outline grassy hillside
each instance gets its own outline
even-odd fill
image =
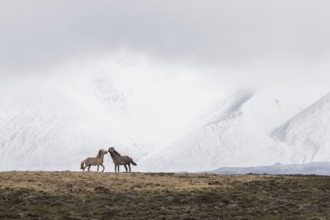
[[[316,176],[281,176],[259,175],[227,175],[193,174],[151,173],[123,173],[117,174],[113,173],[77,172],[1,172],[0,177],[0,219],[175,219],[310,219],[330,219],[330,177]]]

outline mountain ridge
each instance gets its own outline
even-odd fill
[[[330,152],[327,148],[330,143],[330,93],[329,93],[323,97],[307,108],[298,114],[278,128],[272,132],[272,136],[278,140],[293,147],[304,155],[305,159],[301,162],[325,161],[330,160]]]

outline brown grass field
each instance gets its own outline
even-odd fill
[[[247,175],[182,174],[166,173],[110,173],[82,172],[0,172],[0,219],[122,219],[257,219],[308,219],[312,220],[323,219],[330,219],[330,177],[321,176]]]

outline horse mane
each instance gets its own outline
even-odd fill
[[[102,150],[101,148],[98,152],[98,155],[97,153],[96,158],[100,158],[102,155]]]
[[[119,156],[121,156],[121,154],[114,149],[113,148],[114,153],[115,153]]]

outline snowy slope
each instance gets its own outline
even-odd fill
[[[273,137],[293,147],[304,156],[302,161],[299,161],[303,163],[318,161],[330,161],[330,94],[328,94],[322,98],[311,106],[300,113],[287,122],[283,125],[276,129],[273,133]]]
[[[194,118],[214,103],[213,98],[207,98],[209,93],[197,90],[194,83],[186,82],[186,77],[173,78],[175,82],[150,78],[152,73],[132,75],[132,69],[117,71],[113,68],[114,73],[106,69],[94,72],[89,70],[82,74],[60,74],[53,78],[38,76],[26,78],[19,78],[0,82],[0,153],[3,157],[0,161],[0,170],[79,170],[79,162],[89,156],[94,156],[100,148],[116,147],[121,153],[130,155],[138,164],[134,171],[198,171],[213,170],[222,167],[261,166],[278,163],[287,164],[330,160],[330,154],[328,148],[330,129],[329,117],[330,95],[326,96],[317,103],[298,114],[301,108],[306,106],[306,100],[292,101],[283,93],[268,93],[262,90],[254,92],[244,90],[224,99],[225,93],[219,95],[222,101],[210,108],[201,117]],[[113,165],[109,156],[105,159],[106,171],[113,171]],[[133,77],[128,82],[126,77]],[[289,121],[282,126],[284,121]]]
[[[271,138],[256,125],[252,117],[249,113],[253,109],[245,108],[255,95],[251,92],[243,91],[236,94],[224,103],[218,105],[210,111],[211,113],[206,117],[188,134],[182,139],[169,146],[153,151],[139,161],[140,166],[138,170],[150,171],[154,170],[165,171],[197,171],[210,170],[225,166],[251,166],[268,165],[278,163],[291,163],[292,161],[299,160],[299,155],[297,155],[289,147],[277,142]]]
[[[206,88],[201,79],[188,68],[174,65],[163,64],[146,60],[142,57],[138,58],[128,56],[124,53],[119,55],[94,59],[88,59],[83,62],[70,62],[44,73],[31,73],[1,77],[0,84],[0,153],[3,157],[0,161],[0,170],[78,170],[80,161],[89,156],[95,155],[100,148],[107,148],[113,145],[120,153],[129,155],[137,161],[150,151],[182,137],[191,119],[202,111],[216,96],[212,89]],[[112,162],[109,158],[106,162],[106,167],[113,171]],[[178,120],[181,124],[176,126]],[[201,100],[197,104],[196,99]]]
[[[300,164],[284,165],[278,164],[270,166],[248,167],[226,167],[211,171],[207,173],[222,174],[246,174],[250,173],[257,174],[292,174],[315,175],[330,175],[330,162],[314,162],[312,163]]]
[[[95,94],[95,87],[91,86],[84,89],[80,89],[83,83],[76,87],[71,81],[69,88],[64,84],[60,85],[49,80],[37,79],[25,79],[21,81],[15,81],[15,87],[12,82],[10,87],[2,88],[0,107],[0,153],[2,156],[0,163],[0,170],[79,170],[79,162],[89,156],[95,156],[100,148],[107,148],[111,145],[121,146],[122,151],[128,151],[135,156],[142,156],[142,152],[135,138],[127,128],[123,122],[124,112],[120,116],[114,108],[111,112],[110,108],[118,105],[120,109],[124,104],[116,99],[109,104],[109,108],[105,110],[103,100],[99,98],[100,93]],[[111,90],[106,94],[111,97],[119,97],[115,90]],[[110,164],[110,157],[105,161]]]

